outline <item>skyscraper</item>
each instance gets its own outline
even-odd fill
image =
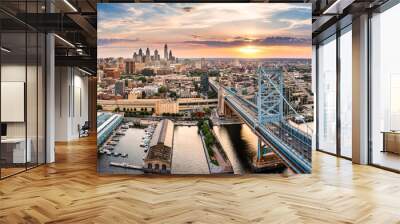
[[[169,57],[168,58],[169,60],[173,61],[173,57],[171,49],[169,52]]]
[[[139,63],[143,62],[143,52],[141,48],[139,50],[138,60],[139,58],[138,62],[141,62]]]
[[[207,73],[203,73],[201,76],[200,88],[201,92],[205,95],[207,95],[207,93],[209,89],[208,75]]]
[[[205,59],[203,58],[201,58],[201,69],[205,69],[206,65]]]
[[[117,80],[115,84],[115,88],[114,89],[115,95],[117,95],[124,96],[125,86],[125,81],[123,80]]]
[[[154,59],[155,61],[159,60],[158,50],[156,49],[154,52]]]
[[[168,60],[168,49],[167,44],[165,44],[164,49],[164,59],[167,60]]]
[[[133,74],[135,71],[135,64],[134,60],[136,59],[132,60],[126,60],[125,63],[125,73],[128,74]]]
[[[150,51],[148,47],[146,50],[145,62],[147,63],[150,62],[150,58],[151,60],[150,55]]]
[[[143,52],[141,48],[139,50],[139,56],[142,57],[143,56]]]
[[[148,47],[146,50],[146,57],[149,57],[150,55],[150,51]]]

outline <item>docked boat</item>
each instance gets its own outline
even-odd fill
[[[114,150],[114,147],[110,145],[106,145],[108,146],[104,146],[104,150]]]
[[[125,133],[121,131],[117,131],[116,134],[117,136],[121,136],[125,135]]]
[[[128,154],[127,153],[123,153],[121,156],[121,157],[125,157],[123,158],[128,157]]]
[[[122,124],[121,129],[128,129],[130,127],[127,125],[123,125]]]
[[[118,143],[114,141],[111,141],[107,143],[107,145],[114,146],[116,146]]]
[[[111,155],[113,153],[109,151],[106,152],[107,155]]]
[[[113,156],[117,157],[121,155],[121,153],[120,152],[116,153],[118,152],[113,152]]]

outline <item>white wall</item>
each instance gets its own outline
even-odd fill
[[[14,81],[25,82],[26,68],[24,63],[24,65],[12,64],[6,64],[1,66],[1,81]],[[7,136],[10,137],[25,137],[25,122],[8,122],[7,125]],[[5,110],[7,108],[1,108],[1,110]]]
[[[22,82],[26,84],[26,108],[25,105],[25,100],[23,99],[22,106],[18,108],[4,107],[1,108],[2,114],[7,113],[18,113],[14,110],[19,110],[23,117],[26,109],[26,118],[19,122],[7,122],[7,137],[12,138],[25,138],[25,134],[29,140],[32,158],[32,162],[36,162],[37,158],[39,163],[44,163],[45,155],[44,157],[45,144],[44,137],[45,133],[44,126],[45,128],[44,109],[44,86],[42,68],[34,66],[14,63],[15,64],[2,64],[1,68],[2,82]],[[18,93],[23,95],[21,98],[25,98],[24,93],[24,89],[20,89]],[[2,94],[6,94],[3,91],[6,90],[2,88]],[[7,95],[2,95],[2,98],[7,97]]]
[[[83,73],[75,68],[67,67],[56,67],[55,96],[55,141],[67,141],[79,138],[78,125],[83,125],[88,119],[88,78],[83,76]]]

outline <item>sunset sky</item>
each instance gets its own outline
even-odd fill
[[[182,58],[212,58],[216,57],[237,58],[311,58],[311,4],[247,3],[191,3],[187,4],[167,3],[104,3],[98,5],[98,57],[132,57],[132,53],[141,48],[144,52],[149,46],[152,56],[156,48],[163,59],[163,47],[166,42],[175,57]]]

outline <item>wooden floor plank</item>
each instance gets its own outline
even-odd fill
[[[172,176],[166,177],[154,176],[98,175],[96,171],[96,137],[89,137],[78,141],[56,144],[56,163],[42,166],[0,181],[0,223],[400,223],[400,175],[368,166],[355,165],[348,161],[318,152],[313,152],[313,173],[309,175],[296,175],[287,177],[281,174],[212,177],[206,176]]]

